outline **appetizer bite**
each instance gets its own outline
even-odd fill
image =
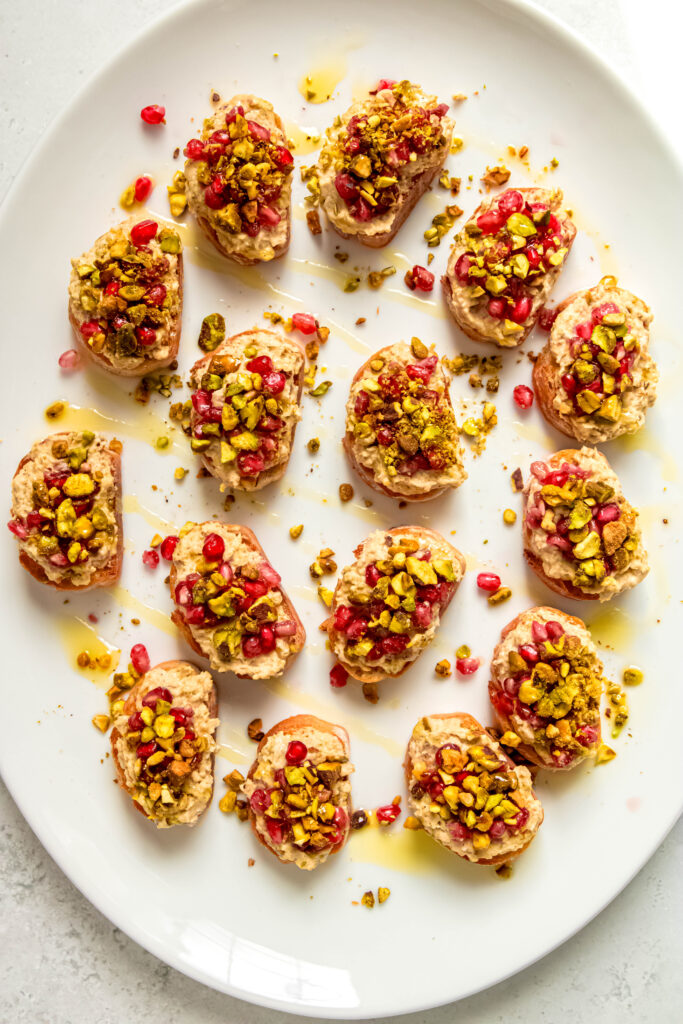
[[[489,696],[501,728],[509,737],[518,753],[526,760],[547,769],[571,769],[587,757],[595,756],[601,741],[600,702],[603,686],[603,668],[588,629],[582,620],[550,607],[534,607],[516,617],[503,630],[492,659]]]
[[[301,343],[274,332],[255,328],[227,339],[196,363],[191,370],[192,406],[190,429],[192,450],[198,454],[209,473],[233,489],[249,491],[257,490],[278,479],[284,474],[291,454],[295,430],[300,417],[305,355]]]
[[[577,231],[566,212],[561,210],[562,191],[539,188],[507,189],[497,196],[486,198],[456,236],[442,284],[447,305],[458,327],[471,339],[504,347],[517,347],[527,338],[561,272]]]
[[[268,731],[259,743],[255,760],[241,788],[249,800],[249,815],[252,828],[258,840],[283,863],[292,863],[304,870],[313,870],[342,848],[349,835],[351,791],[350,776],[354,769],[350,761],[349,737],[345,729],[310,715],[297,715],[280,722]]]
[[[173,553],[169,582],[175,609],[171,617],[185,639],[196,653],[209,660],[211,668],[223,672],[230,671],[243,678],[264,679],[282,675],[290,660],[304,647],[305,629],[290,600],[280,586],[281,578],[270,564],[254,533],[247,527],[211,521],[202,524],[188,523],[182,529]]]
[[[78,346],[96,365],[119,376],[141,376],[169,365],[177,356],[180,338],[183,289],[182,247],[179,235],[169,227],[162,227],[154,220],[136,221],[131,218],[101,236],[90,250],[73,261],[69,289],[69,317]]]
[[[174,660],[161,663],[148,670],[130,692],[121,714],[115,719],[111,736],[111,746],[119,784],[132,798],[134,807],[160,829],[178,825],[194,826],[211,802],[214,781],[215,733],[218,726],[216,689],[210,674],[187,662]]]
[[[550,424],[563,433],[582,442],[595,443],[607,441],[626,433],[634,433],[643,425],[647,409],[655,403],[658,372],[649,352],[649,327],[653,317],[649,308],[632,293],[617,287],[615,278],[604,278],[596,287],[573,295],[560,304],[548,341],[534,365],[533,384],[541,411]]]
[[[343,445],[352,467],[369,486],[392,497],[412,501],[428,500],[443,494],[447,489],[457,487],[466,479],[460,442],[449,390],[449,383],[441,363],[433,348],[429,349],[414,337],[410,346],[404,342],[382,348],[363,364],[354,377],[346,409],[346,429]]]
[[[23,567],[37,580],[61,590],[82,590],[114,584],[119,577],[123,558],[123,528],[121,510],[121,442],[88,431],[56,433],[35,444],[19,464],[12,482],[12,518],[7,525],[19,542],[19,559]]]
[[[294,159],[288,149],[282,121],[268,101],[252,95],[236,95],[229,102],[220,104],[204,122],[200,137],[191,139],[184,150],[187,160],[185,165],[186,193],[189,206],[203,232],[222,255],[237,263],[251,265],[275,259],[283,255],[289,247],[291,223],[291,177]]]
[[[441,845],[466,860],[483,865],[496,865],[512,861],[528,847],[543,821],[543,809],[533,790],[531,775],[527,767],[515,765],[497,742],[475,718],[462,712],[422,717],[414,728],[407,749],[404,767],[409,793],[409,807],[427,833]]]
[[[320,627],[327,631],[332,652],[352,677],[364,683],[376,682],[386,677],[398,677],[410,666],[433,640],[444,612],[456,591],[465,570],[465,561],[461,553],[434,530],[415,526],[374,531],[355,551],[356,561],[343,569],[334,592],[330,616]]]
[[[648,574],[649,567],[636,512],[624,497],[619,480],[604,456],[595,449],[584,447],[579,450],[561,450],[545,461],[532,463],[530,477],[524,489],[524,512],[523,527],[524,553],[527,563],[548,587],[564,597],[605,601],[636,585]]]
[[[382,80],[366,100],[356,102],[328,129],[317,167],[321,206],[334,230],[343,238],[354,238],[366,246],[378,248],[390,242],[443,165],[451,143],[453,123],[447,116],[448,106],[410,82]]]

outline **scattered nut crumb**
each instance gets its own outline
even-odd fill
[[[262,720],[260,717],[252,720],[247,727],[247,734],[250,739],[258,742],[262,739],[264,735],[262,727]]]
[[[299,524],[294,526],[290,527],[289,531],[290,537],[294,540],[298,539],[301,535],[304,528],[304,524]]]
[[[319,438],[315,437],[310,439],[307,443],[307,448],[310,453],[317,453],[320,447],[320,442]]]
[[[450,662],[446,659],[442,659],[436,664],[435,669],[436,674],[442,677],[448,677],[451,673],[451,667]]]
[[[339,486],[339,495],[342,502],[347,502],[351,500],[354,496],[354,491],[353,486],[347,483],[344,483]]]
[[[379,695],[378,688],[376,683],[364,683],[362,686],[363,697],[371,704],[377,704],[379,700]]]
[[[492,168],[487,167],[486,174],[481,177],[482,183],[488,188],[500,186],[505,184],[509,180],[511,172],[503,165],[497,165]]]
[[[506,525],[512,525],[516,522],[517,516],[516,512],[512,509],[508,508],[503,511],[503,520]]]

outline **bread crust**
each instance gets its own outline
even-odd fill
[[[191,663],[176,659],[172,659],[158,664],[151,668],[130,691],[125,703],[123,711],[129,715],[135,711],[136,699],[142,688],[146,678],[149,674],[159,669],[172,670],[180,666],[189,665],[198,672],[204,671]],[[119,759],[116,747],[121,735],[118,729],[113,728],[110,737],[113,761],[116,768],[118,785],[132,798],[133,805],[137,811],[141,813],[146,820],[156,821],[157,819],[149,815],[138,801],[133,798],[129,788],[126,784],[125,773]],[[210,797],[193,823],[186,823],[186,827],[194,827],[204,814],[212,802],[213,792],[213,781],[215,762],[215,752],[210,754],[210,772],[212,780],[212,787]],[[207,702],[207,708],[210,718],[216,718],[218,714],[218,696],[216,687],[214,683]]]
[[[88,360],[101,369],[117,377],[132,378],[144,376],[166,367],[177,358],[180,341],[182,321],[183,285],[184,275],[182,251],[177,256],[177,266],[179,306],[177,315],[171,319],[169,326],[169,355],[163,359],[144,359],[143,363],[137,368],[120,368],[115,366],[104,352],[96,353],[86,342],[81,334],[75,311],[75,305],[70,299],[68,306],[68,315],[76,343],[77,350],[81,352]]]
[[[254,477],[244,477],[242,485],[231,489],[249,492],[259,490],[282,478],[286,471],[290,460],[298,421],[293,424],[289,449],[286,460],[268,469]],[[195,362],[191,368],[190,375],[194,375],[201,368],[209,365],[213,357],[224,352],[230,352],[235,343],[246,336],[256,333],[264,333],[280,341],[282,336],[273,331],[254,327],[228,338],[215,349]],[[301,406],[305,371],[305,348],[302,342],[297,338],[287,338],[288,343],[294,345],[301,351],[302,361],[300,369],[296,379],[296,405]],[[211,475],[220,480],[219,476],[215,472],[215,467],[213,459],[201,453],[201,462]]]
[[[452,721],[465,729],[478,730],[487,736],[494,748],[498,748],[497,753],[505,762],[508,768],[513,769],[517,767],[504,750],[483,726],[472,716],[466,713],[456,712],[429,715],[428,717],[445,721]],[[526,843],[516,851],[506,854],[501,854],[491,858],[471,860],[467,858],[461,858],[470,863],[487,867],[507,864],[516,859],[527,849],[537,833],[538,828],[529,837]],[[408,753],[409,745],[408,744],[404,761],[404,773],[408,789],[411,781],[414,764]],[[541,817],[538,827],[543,823],[544,814],[542,806],[539,801]],[[532,796],[537,800],[536,792],[532,788]],[[429,830],[425,829],[426,833],[430,834]],[[449,851],[459,856],[455,851]]]
[[[342,743],[347,756],[350,756],[350,743],[348,733],[343,727],[326,721],[309,714],[302,714],[293,716],[281,721],[275,725],[265,734],[258,744],[255,758],[247,774],[247,779],[252,779],[257,768],[261,752],[270,737],[283,733],[289,735],[295,740],[304,728],[309,728],[336,736]],[[249,803],[248,808],[249,820],[253,833],[261,844],[282,863],[289,863],[282,861],[275,849],[268,844],[256,827],[257,818]],[[331,849],[328,857],[335,855],[346,845],[350,831],[351,806],[348,810],[346,827],[343,841]]]
[[[388,487],[379,481],[370,468],[365,466],[359,461],[357,456],[358,446],[352,433],[347,429],[342,440],[343,449],[352,468],[366,485],[377,491],[395,499],[412,502],[420,502],[435,499],[454,487],[453,483],[442,486],[436,485],[420,493],[404,494]],[[368,370],[371,362],[392,349],[392,344],[383,347],[368,358],[356,372],[352,380],[351,388],[362,379]],[[453,409],[452,401],[449,388],[447,386],[444,393],[448,406]]]
[[[23,550],[19,551],[19,560],[24,569],[37,581],[59,590],[84,592],[98,587],[109,586],[117,581],[121,572],[124,548],[123,537],[122,498],[121,454],[109,447],[115,491],[114,512],[117,531],[117,545],[111,560],[107,565],[93,574],[89,583],[82,585],[77,585],[70,580],[54,581],[49,578],[40,564]],[[30,460],[30,455],[26,454],[20,461],[14,474],[13,480]],[[52,441],[68,437],[68,433],[63,432],[51,435]]]
[[[538,619],[542,613],[550,614],[563,624],[569,628],[587,630],[586,624],[579,618],[549,606],[536,606],[520,613],[502,629],[500,639],[493,652],[491,664],[496,660],[501,646],[510,632],[516,628],[524,617],[531,615]],[[576,757],[569,765],[559,765],[556,761],[544,759],[533,746],[523,743],[516,747],[516,751],[522,758],[530,763],[547,770],[560,772],[569,771],[578,765],[583,758]],[[509,716],[500,712],[492,703],[492,710],[502,731],[514,731],[514,727]],[[495,680],[492,672],[488,685],[489,698],[502,691],[502,685],[500,680]],[[601,724],[598,718],[597,729],[601,733]],[[531,641],[531,632],[528,637]]]
[[[282,243],[272,246],[274,256],[269,260],[246,256],[238,251],[228,250],[223,246],[217,233],[211,224],[209,217],[203,212],[206,208],[203,200],[199,209],[191,208],[196,220],[201,230],[220,254],[227,259],[242,266],[252,266],[266,262],[270,262],[283,256],[288,250],[291,238],[291,192],[286,214],[286,236]],[[229,108],[240,105],[244,107],[246,116],[252,100],[256,97],[252,94],[238,94],[221,106]],[[281,117],[273,108],[273,117],[282,136],[282,144],[286,147],[286,133]]]
[[[452,248],[447,271],[441,278],[442,288],[447,306],[456,324],[467,337],[474,341],[495,345],[503,349],[516,348],[522,345],[536,325],[540,311],[556,283],[566,263],[566,259],[556,272],[547,272],[543,285],[534,298],[530,317],[522,332],[514,336],[509,345],[504,345],[487,334],[484,327],[485,321],[482,317],[465,318],[455,300],[456,292],[463,288],[455,275],[454,267],[458,257],[465,249],[459,245],[457,236]],[[570,251],[576,235],[576,227],[568,216],[563,221],[563,243]],[[487,197],[475,210],[469,219],[474,220],[479,216],[484,206],[488,206],[495,197]],[[550,193],[550,190],[540,189],[536,187],[513,188],[524,196],[541,191]]]
[[[437,531],[424,527],[408,527],[395,527],[385,531],[385,534],[406,536],[419,541],[423,545],[425,542],[447,548],[452,559],[460,568],[460,579],[453,584],[453,589],[447,601],[441,606],[440,615],[445,612],[457,590],[466,570],[466,563],[463,554],[441,536]],[[378,682],[386,678],[397,678],[413,665],[417,659],[407,661],[399,671],[390,675],[379,669],[363,668],[339,658],[339,662],[347,671],[351,677],[362,683]],[[330,616],[321,624],[320,629],[327,632],[331,643],[342,634],[334,628],[334,617],[339,598],[342,583],[341,578],[336,585],[330,610]],[[365,540],[354,549],[355,559],[359,558],[364,546]]]
[[[174,610],[170,617],[185,640],[196,654],[205,660],[209,660],[195,638],[192,630],[182,614],[175,605],[175,589],[178,582],[176,564],[172,562],[169,575],[169,583],[171,599],[174,605]],[[296,632],[290,640],[290,651],[286,659],[285,672],[291,660],[303,649],[306,638],[306,632],[301,620],[284,588],[280,587],[283,601],[283,609],[287,612],[287,617],[296,623]],[[220,523],[223,529],[240,536],[244,543],[263,556],[264,561],[271,563],[255,534],[249,527],[235,524]],[[229,668],[238,678],[253,678],[247,673],[239,673]]]
[[[526,498],[525,500],[523,527],[524,557],[527,563],[534,573],[544,582],[547,587],[564,598],[588,601],[599,600],[599,593],[586,593],[569,581],[548,576],[543,568],[541,559],[529,549],[530,538],[533,531],[527,526],[526,517]],[[553,454],[547,461],[547,465],[555,466],[564,461],[571,462],[577,454],[577,449],[563,449]]]

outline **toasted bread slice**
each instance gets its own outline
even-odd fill
[[[520,346],[532,330],[545,303],[560,274],[575,237],[576,228],[562,207],[562,191],[537,188],[507,189],[483,201],[455,238],[446,273],[442,278],[443,291],[449,309],[458,327],[471,339],[507,348]]]
[[[392,241],[401,226],[442,167],[451,143],[453,123],[446,115],[449,107],[408,81],[397,83],[380,82],[380,87],[363,100],[355,102],[327,132],[317,167],[320,203],[331,227],[343,238],[356,240],[368,247],[380,248]]]
[[[349,777],[353,770],[348,733],[344,728],[310,715],[298,715],[286,719],[273,726],[260,741],[255,759],[241,788],[248,798],[250,823],[257,839],[283,863],[295,863],[300,869],[313,870],[343,847],[349,835],[351,811],[351,789]],[[270,804],[270,796],[274,790],[291,790],[296,785],[298,795],[305,794],[310,803],[306,814],[312,819],[307,830],[303,829],[300,819],[290,819],[287,813],[268,818],[264,812]],[[286,774],[299,765],[305,765],[310,776],[289,780]],[[285,812],[291,809],[284,801]]]
[[[354,376],[346,409],[346,430],[342,444],[352,467],[367,485],[394,498],[409,501],[430,500],[461,484],[467,477],[463,465],[463,452],[454,415],[447,377],[435,352],[414,339],[412,347],[403,342],[381,348],[361,366]],[[396,414],[396,395],[410,402],[410,410]],[[429,415],[416,422],[415,414],[421,405]],[[424,441],[429,431],[434,435]]]
[[[291,177],[294,159],[288,149],[283,124],[270,102],[250,94],[240,94],[219,105],[204,122],[199,139],[192,139],[185,150],[186,193],[189,206],[203,232],[223,257],[242,265],[253,265],[282,257],[289,247],[291,231]],[[249,173],[242,173],[247,164]],[[256,176],[251,172],[256,166]]]
[[[188,643],[197,654],[209,660],[211,668],[221,672],[230,671],[241,678],[264,679],[281,675],[305,643],[305,629],[290,599],[281,587],[279,574],[273,569],[253,531],[245,526],[212,521],[201,524],[188,523],[181,533],[173,555],[169,579],[171,596],[176,606],[171,617]],[[216,574],[224,576],[225,586],[216,586]],[[209,554],[219,550],[222,540],[223,550],[209,559]]]
[[[539,406],[547,421],[559,431],[584,443],[600,443],[628,433],[634,433],[643,426],[648,408],[655,403],[658,371],[649,351],[649,327],[653,317],[649,308],[633,294],[616,286],[615,278],[604,278],[594,288],[574,293],[560,304],[547,343],[534,364],[533,383]],[[599,382],[612,388],[609,394],[601,388],[593,391]]]
[[[160,829],[178,825],[195,826],[210,804],[213,791],[218,704],[216,687],[209,673],[187,662],[172,660],[160,663],[147,671],[129,693],[122,714],[116,718],[111,735],[112,756],[116,767],[118,783],[132,798],[134,807]],[[162,759],[161,767],[149,766],[148,758],[164,751],[155,740],[143,744],[140,734],[147,724],[143,721],[130,723],[130,717],[148,707],[155,715],[151,726],[157,738],[175,724],[169,721],[168,705],[180,713],[176,719],[172,753],[180,757]],[[155,690],[160,690],[157,700],[162,702],[161,706],[147,697]],[[194,734],[194,739],[184,736],[189,730]],[[140,747],[152,752],[144,757]]]
[[[167,366],[177,357],[181,331],[183,288],[183,264],[181,239],[175,231],[156,222],[132,217],[102,235],[86,253],[72,261],[68,313],[78,348],[92,362],[104,370],[121,377],[138,377]]]
[[[649,568],[640,529],[637,525],[637,513],[624,497],[619,480],[606,459],[597,449],[584,447],[558,451],[543,462],[534,463],[524,491],[524,511],[523,526],[524,556],[529,566],[550,589],[567,598],[604,601],[636,585],[647,575]],[[578,526],[576,538],[567,535],[567,520],[572,513]],[[546,506],[543,494],[543,486],[551,486],[552,508]],[[586,496],[596,501],[595,506],[587,506],[583,500]],[[577,536],[585,527],[590,541]],[[568,482],[573,497],[570,503],[566,486]],[[541,525],[548,513],[547,529]]]
[[[408,526],[384,531],[376,531],[354,550],[356,561],[342,571],[333,596],[330,616],[320,627],[328,633],[331,650],[352,678],[364,683],[377,682],[387,677],[394,678],[406,671],[433,639],[443,614],[452,599],[465,571],[465,557],[436,531],[424,527]],[[375,565],[387,561],[387,573],[395,582],[389,585],[396,594],[404,591],[399,609],[390,608],[370,585],[367,574],[379,581],[383,574]],[[385,613],[391,626],[367,627],[368,620]],[[423,561],[414,554],[431,551],[431,561]],[[359,584],[354,578],[359,572],[363,574],[365,584]],[[406,641],[416,638],[414,646],[406,647]],[[394,557],[394,547],[398,556],[393,566],[389,565]],[[409,610],[412,599],[416,610]]]
[[[255,327],[225,340],[192,366],[190,378],[194,391],[191,419],[192,446],[211,475],[235,490],[257,491],[284,476],[290,458],[297,424],[300,419],[305,360],[305,352],[301,342],[275,332]],[[204,433],[204,424],[219,434]],[[210,381],[211,391],[201,386]]]
[[[543,809],[532,787],[529,768],[515,765],[500,745],[475,718],[468,714],[458,712],[425,716],[416,724],[407,747],[404,768],[411,810],[427,833],[441,845],[466,860],[483,866],[494,866],[511,862],[529,846],[543,821]],[[459,800],[460,795],[472,791],[464,788],[457,778],[468,763],[476,766],[463,774],[477,778],[477,784],[492,795],[500,793],[518,811],[508,810],[506,829],[499,834],[505,818],[496,811],[470,810],[474,819],[469,827],[460,820],[468,815],[469,807]],[[449,820],[432,809],[434,800],[450,811]],[[445,790],[443,777],[437,770],[442,766],[449,778]],[[441,783],[430,792],[430,781]],[[493,784],[491,773],[502,780]],[[452,801],[447,800],[454,789]]]
[[[538,766],[552,770],[569,770],[589,756],[595,756],[601,741],[600,700],[603,687],[603,668],[588,629],[582,620],[550,607],[534,607],[516,616],[501,632],[501,638],[493,653],[489,686],[489,696],[501,729],[516,734],[515,750],[523,758]],[[567,687],[566,678],[571,678],[571,686]]]
[[[123,557],[123,529],[121,499],[121,442],[88,432],[73,431],[54,434],[35,444],[19,463],[12,482],[12,519],[8,525],[19,541],[19,562],[37,580],[59,590],[85,590],[114,584],[120,576]]]

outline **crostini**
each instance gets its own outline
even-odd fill
[[[637,521],[638,515],[625,498],[618,478],[603,455],[595,449],[584,447],[579,450],[561,450],[543,462],[534,462],[524,492],[523,538],[525,558],[530,567],[550,589],[567,598],[605,601],[638,584],[648,574],[649,566]]]
[[[317,167],[320,204],[332,228],[343,238],[354,239],[369,247],[379,248],[390,242],[443,165],[451,143],[454,122],[447,117],[448,105],[423,92],[420,87],[407,81],[395,82],[382,80],[368,98],[354,103],[327,131]]]
[[[477,720],[466,713],[449,713],[422,717],[414,728],[407,749],[404,766],[409,795],[410,810],[427,833],[441,845],[464,859],[477,864],[491,866],[508,863],[517,857],[529,846],[543,821],[543,809],[533,790],[531,775],[527,767],[515,765],[497,742]]]
[[[241,789],[248,798],[250,823],[257,839],[283,863],[292,863],[304,870],[313,870],[344,846],[349,834],[351,809],[351,774],[355,770],[350,761],[349,737],[345,729],[310,715],[298,715],[280,722],[268,731],[259,743],[255,760]]]
[[[365,483],[377,490],[397,499],[420,501],[437,497],[450,488],[458,487],[466,478],[463,462],[463,452],[453,411],[448,382],[443,366],[433,348],[429,349],[415,337],[410,346],[404,342],[382,348],[363,364],[354,376],[346,409],[346,429],[343,446],[351,465]]]
[[[492,657],[489,696],[501,728],[509,737],[512,745],[525,760],[547,769],[569,769],[597,753],[601,738],[600,701],[603,688],[603,667],[588,629],[582,620],[550,607],[535,607],[515,617],[504,629]]]
[[[220,104],[204,122],[200,136],[189,141],[184,151],[187,200],[200,228],[222,255],[239,264],[250,265],[273,260],[283,255],[289,247],[291,228],[291,177],[294,159],[288,148],[282,121],[268,101],[252,95],[236,95],[229,102]]]
[[[452,599],[465,571],[465,561],[461,553],[434,530],[416,526],[407,526],[372,533],[355,551],[356,561],[342,570],[334,592],[330,616],[320,627],[327,631],[332,652],[352,677],[364,683],[376,682],[386,677],[397,677],[407,670],[433,640],[444,612]]]
[[[575,293],[559,305],[548,342],[536,361],[533,370],[533,384],[540,409],[550,424],[563,433],[581,442],[594,444],[610,440],[623,434],[636,432],[644,423],[647,410],[655,402],[658,371],[649,351],[649,330],[652,314],[644,302],[631,293],[618,287],[614,278],[605,278],[592,289]]]
[[[160,829],[178,825],[194,826],[211,802],[214,780],[215,733],[218,726],[216,689],[210,674],[187,662],[174,660],[161,663],[147,671],[129,693],[122,712],[114,721],[111,736],[111,747],[119,784],[132,798],[134,807]]]
[[[141,376],[169,365],[177,356],[180,338],[183,289],[182,247],[179,235],[170,228],[161,226],[156,221],[131,218],[99,237],[90,250],[72,261],[68,313],[78,347],[96,365],[116,375],[127,377]]]
[[[121,509],[121,442],[88,431],[56,433],[35,444],[19,464],[12,482],[12,517],[7,526],[19,542],[19,559],[23,567],[37,580],[61,590],[82,590],[111,585],[119,578],[123,557],[123,529]]]
[[[209,660],[210,667],[218,671],[230,671],[242,678],[263,679],[282,675],[290,660],[304,647],[305,629],[290,600],[280,586],[281,577],[272,567],[254,533],[247,527],[212,521],[200,524],[189,523],[181,530],[173,554],[169,579],[171,596],[175,604],[172,619],[185,639],[196,653]]]
[[[562,191],[539,188],[506,189],[498,196],[486,198],[456,236],[442,284],[447,305],[458,327],[472,340],[490,343],[506,348],[520,345],[535,325],[541,310],[562,270],[576,234],[576,228],[562,207]]]
[[[301,343],[271,331],[255,328],[227,339],[193,366],[190,377],[192,408],[190,425],[192,450],[200,454],[203,465],[214,477],[235,490],[255,491],[278,479],[284,474],[291,454],[295,430],[300,418],[305,356]]]

